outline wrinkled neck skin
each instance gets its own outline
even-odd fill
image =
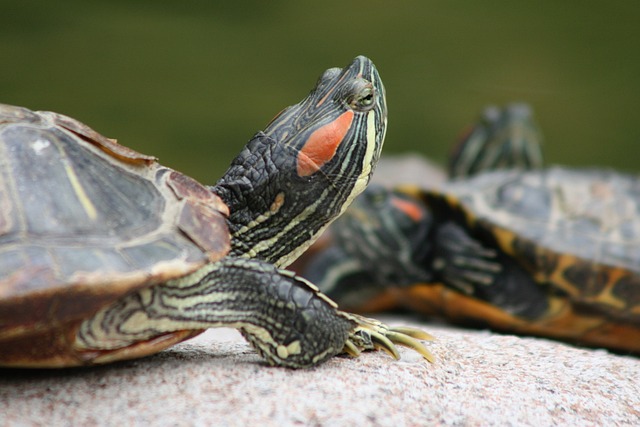
[[[281,144],[260,131],[235,159],[225,174],[211,190],[219,196],[229,206],[230,214],[227,220],[231,236],[231,256],[260,259],[274,264],[279,267],[285,267],[295,260],[345,208],[345,199],[348,195],[341,194],[341,188],[351,188],[355,184],[347,179],[332,179],[322,171],[306,177],[297,176],[296,170],[297,152],[289,146]]]

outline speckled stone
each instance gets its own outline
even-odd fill
[[[0,426],[152,425],[167,426],[304,425],[357,426],[361,425],[388,426],[443,425],[479,426],[498,425],[573,426],[640,425],[640,359],[610,354],[602,350],[585,350],[546,340],[456,329],[439,325],[419,324],[404,318],[384,318],[388,323],[417,325],[439,338],[428,345],[438,360],[430,365],[410,350],[401,348],[402,360],[394,361],[383,353],[367,353],[356,359],[338,357],[315,369],[296,371],[266,366],[236,331],[223,329],[213,330],[152,357],[95,368],[36,371],[0,370]]]

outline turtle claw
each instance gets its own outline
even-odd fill
[[[368,332],[373,345],[376,350],[383,350],[391,356],[396,360],[400,360],[400,355],[391,339],[387,338],[388,332],[384,335],[377,331],[373,331],[369,330]]]
[[[397,326],[389,329],[400,334],[406,335],[413,338],[424,341],[434,341],[435,337],[428,333],[419,329],[409,327]]]
[[[411,348],[416,351],[420,354],[428,361],[432,363],[436,360],[429,350],[412,335],[401,332],[396,331],[395,328],[391,328],[387,335],[390,340],[395,343],[406,347]],[[432,336],[419,330],[414,329],[415,332],[425,334],[420,336],[426,336],[429,338],[419,338],[422,339],[429,340],[433,340]]]
[[[349,313],[349,317],[356,322],[356,327],[352,330],[346,343],[343,351],[355,357],[359,355],[362,350],[382,350],[388,353],[395,359],[400,359],[400,355],[395,345],[400,345],[413,349],[423,356],[428,362],[434,362],[434,357],[424,345],[418,340],[432,340],[434,339],[430,334],[415,328],[401,326],[397,327],[391,327],[377,320]]]
[[[361,353],[361,352],[355,344],[349,339],[345,342],[345,345],[343,349],[343,351],[353,357],[358,357]]]

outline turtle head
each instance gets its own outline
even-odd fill
[[[328,225],[343,212],[353,199],[365,189],[380,155],[386,129],[387,111],[383,84],[373,63],[367,58],[360,56],[344,69],[332,68],[324,72],[309,95],[299,103],[285,109],[272,120],[263,131],[254,136],[213,189],[230,207],[229,225],[232,237],[231,255],[262,259],[280,266],[288,265],[311,244]]]
[[[373,301],[390,288],[431,281],[432,277],[427,268],[427,260],[431,253],[430,235],[434,226],[433,214],[417,194],[413,194],[410,187],[405,191],[399,189],[391,190],[378,185],[371,185],[330,228],[330,237],[319,251],[309,258],[300,273],[319,287],[321,291],[347,309],[369,310],[368,301]]]
[[[468,178],[483,172],[505,169],[520,169],[525,170],[542,168],[544,163],[541,147],[543,138],[540,130],[535,120],[532,109],[528,104],[520,103],[512,103],[502,108],[492,105],[486,107],[477,122],[465,130],[451,152],[448,173],[451,178]]]
[[[318,80],[315,87],[303,101],[287,108],[277,115],[265,129],[264,133],[289,149],[294,156],[296,170],[290,170],[303,179],[317,173],[324,174],[335,186],[354,182],[353,189],[361,192],[367,184],[380,154],[385,134],[387,116],[384,87],[375,67],[367,57],[359,56],[345,69],[332,68],[325,71]]]
[[[434,226],[433,214],[417,195],[412,193],[412,188],[391,190],[377,185],[370,187],[336,223],[332,228],[332,235],[338,245],[348,254],[347,258],[355,257],[360,265],[369,269],[372,277],[384,284],[404,285],[428,279],[423,263],[432,249],[428,238]]]

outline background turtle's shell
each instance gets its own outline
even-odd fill
[[[547,283],[560,289],[573,300],[604,310],[614,317],[640,322],[640,179],[634,176],[599,170],[572,170],[557,167],[544,170],[527,172],[503,171],[482,174],[476,178],[446,184],[441,192],[428,195],[428,201],[439,214],[459,216],[478,237],[495,241],[503,251],[514,256],[541,283]]]
[[[225,219],[227,208],[217,196],[190,178],[158,164],[154,158],[140,154],[100,135],[86,126],[70,118],[50,112],[33,112],[23,108],[0,105],[0,344],[3,360],[16,346],[16,341],[44,331],[53,331],[58,334],[129,291],[184,275],[211,261],[217,260],[228,252],[229,240]]]

